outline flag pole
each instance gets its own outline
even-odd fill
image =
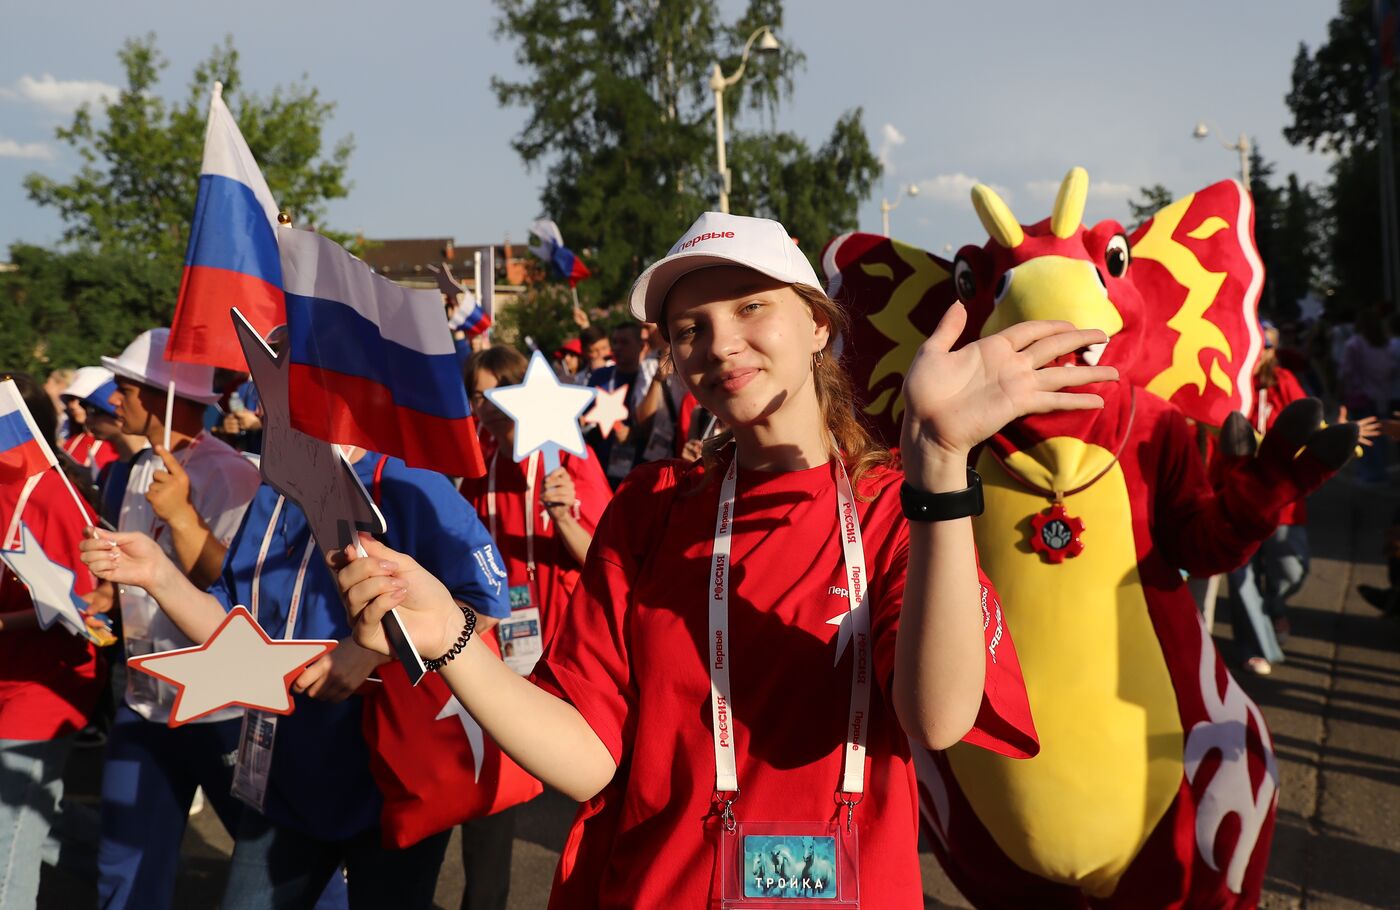
[[[164,414],[163,445],[167,452],[170,450],[171,440],[171,424],[173,417],[173,410],[175,394],[175,381],[173,377],[168,383]]]

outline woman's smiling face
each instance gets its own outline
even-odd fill
[[[676,282],[667,296],[664,311],[676,368],[698,400],[730,427],[746,426],[770,417],[790,401],[808,396],[816,402],[812,379],[812,357],[828,343],[828,327],[814,319],[809,305],[788,285],[739,266],[716,266],[691,272]]]

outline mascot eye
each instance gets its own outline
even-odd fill
[[[954,286],[959,299],[966,304],[970,304],[976,296],[977,290],[973,267],[966,259],[958,259],[954,267]]]
[[[994,303],[1000,303],[1008,291],[1012,283],[1014,269],[1008,269],[999,277],[994,294]]]
[[[1111,277],[1121,278],[1125,275],[1130,263],[1130,255],[1127,238],[1120,234],[1110,239],[1107,245],[1104,256],[1106,269]]]

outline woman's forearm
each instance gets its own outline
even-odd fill
[[[519,676],[482,644],[479,638],[473,638],[461,654],[439,671],[456,697],[488,735],[516,762],[541,781],[582,803],[598,793],[613,777],[617,768],[609,751],[576,708]]]
[[[909,521],[909,553],[907,579],[897,639],[892,699],[904,732],[930,749],[942,750],[956,743],[972,728],[981,702],[985,680],[980,582],[970,518],[936,522]],[[910,484],[937,493],[962,489],[966,484],[966,463],[928,466],[909,474]]]
[[[174,563],[167,560],[164,567],[158,570],[151,586],[146,589],[147,593],[156,600],[161,609],[187,637],[197,644],[203,643],[210,637],[227,615],[218,600],[191,582]]]

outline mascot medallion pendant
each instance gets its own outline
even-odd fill
[[[1060,564],[1066,559],[1080,555],[1085,548],[1081,538],[1084,528],[1084,521],[1067,513],[1062,501],[1058,497],[1047,510],[1030,517],[1030,547],[1049,563]]]

